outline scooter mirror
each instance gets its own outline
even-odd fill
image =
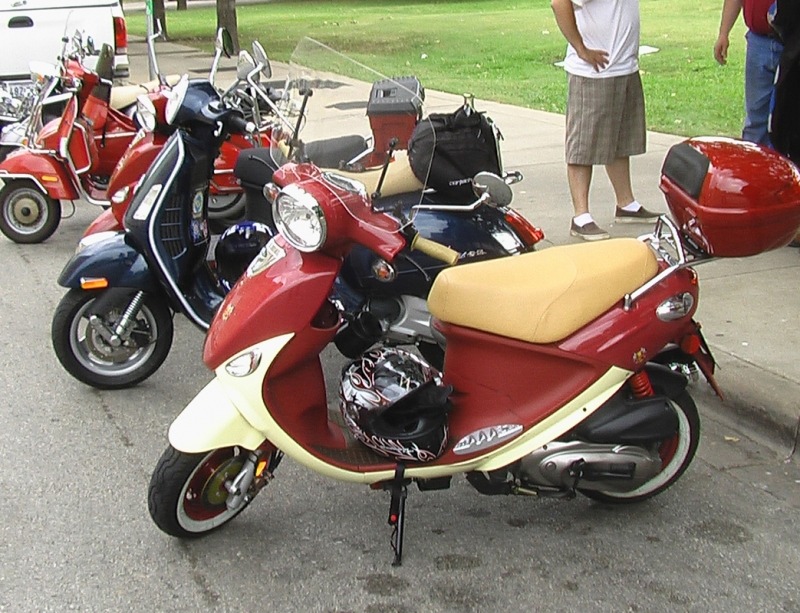
[[[218,52],[222,52],[226,57],[230,58],[234,48],[232,38],[229,32],[224,28],[218,28],[217,35],[215,43],[215,47]]]
[[[249,75],[253,72],[256,67],[256,63],[251,55],[245,50],[243,50],[239,53],[237,65],[237,78],[241,81],[245,81]]]
[[[513,193],[510,187],[502,178],[495,174],[488,172],[481,172],[476,174],[472,181],[473,192],[479,197],[484,194],[488,194],[492,201],[499,206],[506,206],[510,204],[513,199]]]
[[[262,76],[267,79],[271,78],[272,72],[269,59],[262,45],[258,41],[254,41],[252,44],[253,57],[257,65],[262,65],[261,72]]]

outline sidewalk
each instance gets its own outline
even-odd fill
[[[733,413],[735,420],[747,420],[748,427],[766,428],[788,452],[792,448],[800,415],[800,361],[795,357],[800,344],[800,251],[792,248],[783,248],[751,258],[719,260],[698,266],[702,298],[695,318],[702,323],[705,336],[719,364],[717,380],[726,397],[723,407]],[[555,245],[578,241],[569,235],[571,211],[563,154],[564,118],[560,115],[479,100],[476,106],[490,115],[504,134],[502,148],[506,170],[520,170],[526,179],[515,187],[514,207],[545,232],[548,241]],[[661,165],[668,148],[683,138],[652,132],[648,135],[648,152],[632,160],[634,188],[637,198],[649,209],[666,213],[666,205],[658,186]],[[209,53],[171,43],[157,43],[158,62],[163,73],[187,73],[194,77],[206,75],[211,58]],[[596,169],[590,199],[597,222],[608,228],[612,236],[636,236],[650,231],[648,226],[613,226],[614,198],[603,169]],[[141,38],[131,37],[129,48],[132,82],[148,80],[146,47]],[[702,411],[710,404],[713,393],[702,379],[693,385],[693,393]],[[234,70],[235,60],[222,59],[220,78]],[[453,111],[459,103],[461,96],[453,96]]]

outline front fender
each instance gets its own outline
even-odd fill
[[[267,437],[249,423],[239,411],[225,392],[219,380],[215,378],[192,400],[170,426],[168,436],[170,444],[177,450],[187,453],[197,453],[223,447],[240,446],[254,451]]]
[[[64,164],[49,153],[26,149],[11,152],[0,165],[0,178],[5,182],[14,179],[26,179],[32,181],[50,197],[57,200],[74,200],[79,197],[71,177],[70,173]]]
[[[69,288],[81,288],[81,278],[107,279],[109,287],[127,287],[142,290],[146,292],[159,292],[158,282],[152,273],[146,260],[140,252],[127,243],[125,234],[120,232],[112,235],[105,239],[87,246],[68,261],[58,278],[58,285]]]

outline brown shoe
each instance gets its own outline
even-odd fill
[[[597,226],[596,222],[590,222],[582,226],[577,226],[574,221],[571,224],[570,234],[573,236],[577,236],[585,240],[590,241],[601,240],[609,238],[609,234],[604,230]]]
[[[655,223],[659,216],[659,214],[648,210],[641,206],[637,211],[627,211],[618,207],[617,206],[615,214],[615,221],[618,223]]]

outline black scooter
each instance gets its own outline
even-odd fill
[[[60,302],[53,319],[52,340],[57,356],[68,372],[84,383],[106,389],[129,387],[147,378],[157,370],[169,352],[173,335],[172,312],[180,312],[205,331],[228,288],[216,273],[223,263],[216,261],[207,222],[208,183],[219,148],[228,133],[253,129],[216,92],[208,81],[183,81],[176,89],[176,100],[171,103],[172,122],[179,126],[144,177],[125,216],[125,232],[83,241],[82,247],[64,268],[58,284],[71,289]],[[422,255],[408,253],[390,270],[369,251],[356,250],[349,254],[334,297],[349,323],[335,342],[344,355],[355,355],[377,341],[416,345],[437,364],[442,353],[433,335],[424,299],[442,263]],[[531,251],[542,234],[507,206],[458,205],[432,193],[421,194],[421,188],[394,194],[381,179],[386,196],[374,198],[375,205],[403,216],[415,215],[415,224],[422,234],[458,249],[462,262]],[[270,179],[272,170],[277,167],[270,151],[259,160],[256,150],[247,150],[248,159],[255,159],[251,173],[242,180],[247,189],[248,215],[271,224],[270,210],[259,188]],[[294,152],[293,156],[313,156],[314,160],[349,159],[365,144],[351,137],[327,138]],[[243,64],[239,77],[250,82],[260,66]],[[386,177],[386,166],[355,175],[366,182],[366,175]],[[294,130],[297,134],[305,120],[301,109]],[[392,159],[391,153],[376,158]]]

